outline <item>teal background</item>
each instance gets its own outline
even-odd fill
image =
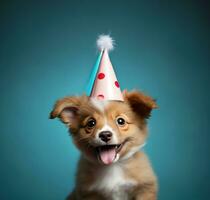
[[[154,112],[149,124],[150,136],[145,150],[148,154],[159,179],[160,188],[159,195],[160,200],[194,199],[199,200],[209,198],[210,176],[209,144],[210,139],[209,126],[210,56],[209,3],[205,1],[92,1],[85,0],[71,1],[23,1],[1,1],[0,6],[0,56],[0,88],[1,92],[0,107],[0,200],[25,199],[35,200],[42,199],[58,200],[64,199],[74,185],[74,175],[79,154],[73,145],[65,127],[58,120],[50,121],[48,115],[56,99],[69,95],[82,94],[85,90],[89,75],[98,55],[95,45],[96,36],[102,33],[110,33],[116,40],[116,48],[110,55],[122,89],[138,88],[156,98],[160,108]]]

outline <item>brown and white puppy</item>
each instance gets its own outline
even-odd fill
[[[63,123],[67,124],[75,144],[81,152],[81,156],[78,168],[76,182],[76,186],[73,192],[68,197],[69,200],[155,200],[157,195],[157,184],[156,177],[145,154],[139,150],[144,144],[147,137],[147,125],[146,121],[150,116],[152,109],[157,107],[155,101],[150,97],[138,91],[128,92],[123,92],[125,102],[117,101],[104,101],[93,99],[86,96],[74,97],[67,97],[57,101],[49,118],[54,118],[59,117]]]

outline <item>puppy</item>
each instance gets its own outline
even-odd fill
[[[156,177],[151,167],[147,156],[139,150],[144,144],[147,137],[147,120],[150,116],[152,109],[157,108],[156,102],[151,97],[147,96],[140,92],[136,91],[129,92],[123,91],[124,101],[106,101],[93,99],[84,95],[79,97],[67,97],[57,101],[50,115],[51,119],[58,117],[64,123],[68,126],[71,135],[76,146],[81,152],[81,157],[78,166],[76,181],[76,186],[73,192],[68,197],[69,200],[155,200],[157,195],[157,182]]]

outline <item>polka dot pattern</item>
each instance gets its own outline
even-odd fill
[[[120,89],[120,85],[118,81],[114,70],[110,59],[107,51],[103,51],[103,52],[101,55],[100,62],[97,67],[98,67],[96,72],[95,70],[94,73],[95,73],[93,79],[92,92],[90,96],[100,101],[109,100],[116,100],[123,101],[123,97],[122,93]]]
[[[103,100],[104,99],[104,95],[100,94],[96,97],[100,100]]]
[[[99,73],[98,75],[98,79],[104,79],[105,78],[105,74],[103,73]]]
[[[119,81],[115,81],[115,85],[118,89],[120,87],[119,83],[117,82]]]

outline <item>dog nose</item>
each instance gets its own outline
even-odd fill
[[[107,142],[111,140],[112,134],[110,131],[103,131],[99,134],[99,138],[103,141],[107,143]]]

